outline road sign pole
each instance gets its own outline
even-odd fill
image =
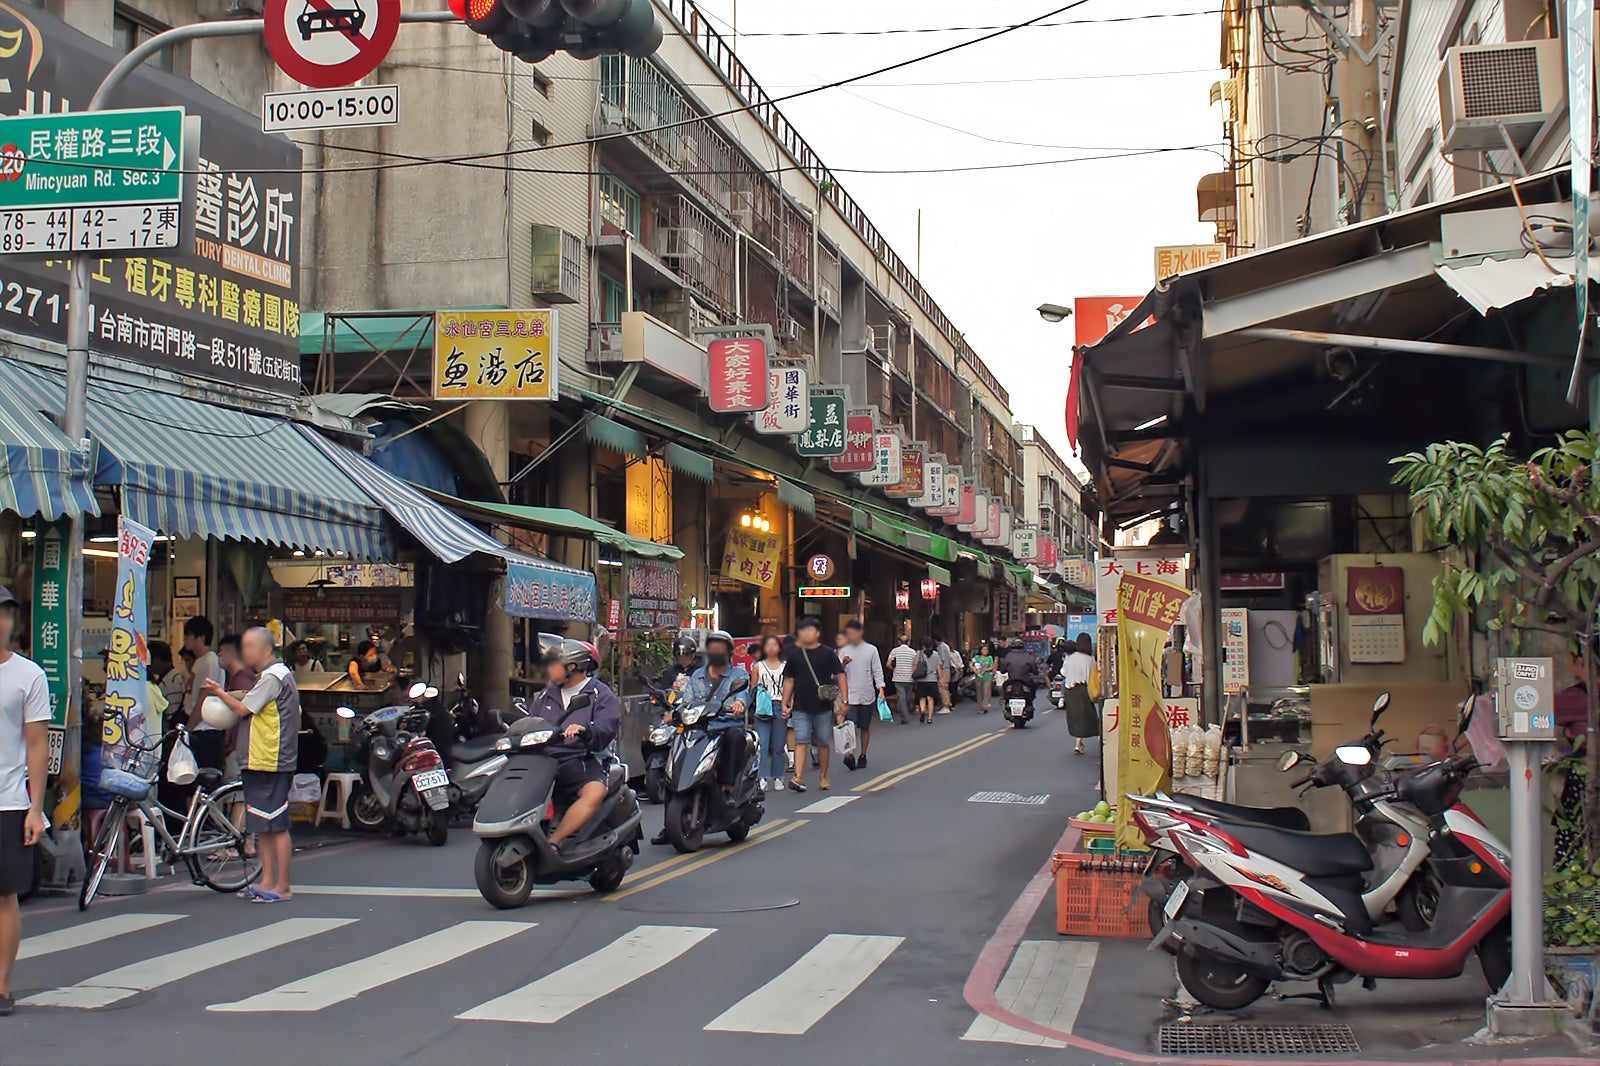
[[[86,410],[90,324],[90,256],[78,254],[70,258],[67,317],[67,371],[63,429],[69,441],[87,447]],[[71,519],[68,537],[67,625],[68,631],[66,734],[62,765],[81,774],[83,619],[83,567],[84,519],[82,514]],[[264,32],[264,19],[258,18],[197,23],[168,29],[136,45],[105,76],[85,109],[91,112],[108,109],[106,105],[131,74],[149,58],[172,46],[200,39],[239,36],[261,36]],[[400,22],[439,23],[459,21],[451,11],[402,12]]]

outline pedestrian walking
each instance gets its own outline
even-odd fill
[[[784,687],[784,706],[794,731],[795,753],[794,771],[788,786],[795,792],[805,792],[805,761],[808,744],[819,751],[819,788],[828,791],[832,725],[836,716],[841,720],[848,691],[844,667],[834,649],[821,645],[821,625],[815,617],[806,617],[798,624],[796,645],[786,660]]]
[[[972,656],[971,663],[976,682],[976,699],[981,713],[988,714],[991,708],[994,673],[996,659],[990,642],[986,639],[980,642],[978,652]]]
[[[896,645],[891,651],[886,665],[896,689],[895,721],[899,724],[909,724],[910,717],[914,712],[915,673],[918,653],[911,645],[909,636],[902,633]]]
[[[774,633],[764,637],[759,649],[760,658],[755,662],[753,674],[756,686],[753,705],[759,746],[759,772],[763,790],[767,790],[769,779],[772,790],[781,791],[784,787],[783,774],[787,772],[787,743],[788,715],[784,710],[783,695],[785,668],[783,639]]]
[[[19,894],[32,886],[34,867],[33,848],[43,836],[46,826],[43,810],[48,762],[48,726],[53,714],[45,671],[13,648],[20,604],[7,588],[0,586],[0,1016],[10,1015],[14,1008],[11,979],[21,940]]]
[[[1076,739],[1075,754],[1085,754],[1084,738],[1099,735],[1099,721],[1095,701],[1098,697],[1097,686],[1092,683],[1096,672],[1092,640],[1086,632],[1077,637],[1076,643],[1070,644],[1064,657],[1061,673],[1064,689],[1064,705],[1070,734]]]
[[[925,639],[914,670],[919,717],[926,724],[931,724],[940,690],[938,678],[940,666],[940,661],[937,646],[931,639]]]
[[[299,694],[291,669],[276,657],[273,636],[264,626],[247,630],[239,642],[242,662],[257,674],[257,682],[242,698],[231,694],[213,678],[206,681],[206,694],[218,697],[242,719],[238,747],[245,804],[245,831],[256,834],[263,871],[259,887],[247,887],[240,895],[254,903],[276,903],[291,900],[290,867],[292,853],[288,793],[297,766],[301,711]]]
[[[877,702],[885,698],[885,677],[880,654],[877,647],[865,641],[863,623],[853,618],[845,626],[847,642],[840,655],[845,668],[848,696],[846,718],[855,724],[858,736],[858,752],[844,757],[845,764],[851,771],[868,767],[868,749],[872,724],[878,719]]]
[[[937,677],[939,704],[938,714],[945,715],[952,713],[952,700],[951,689],[956,679],[954,675],[954,654],[950,646],[941,635],[934,638],[938,659],[938,670]]]

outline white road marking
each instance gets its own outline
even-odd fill
[[[709,1031],[796,1035],[804,1034],[861,984],[904,942],[902,937],[830,934],[781,974],[734,1005],[704,1028]]]
[[[843,807],[861,798],[855,795],[836,795],[820,799],[802,808],[798,809],[795,813],[799,815],[828,813]]]
[[[980,791],[968,797],[967,802],[1042,806],[1049,800],[1049,794],[1021,794],[1005,791]]]
[[[294,894],[354,897],[473,899],[481,898],[480,892],[474,888],[446,888],[386,886],[333,885],[294,885]],[[564,898],[593,895],[587,888],[580,892],[575,890],[535,890],[530,898]]]
[[[125,913],[87,922],[83,924],[27,938],[22,941],[18,956],[19,962],[96,943],[119,936],[180,920],[183,914]]]
[[[221,1012],[317,1011],[354,998],[366,992],[454,960],[462,956],[534,927],[537,923],[501,921],[466,921],[379,953],[315,974],[237,1002],[210,1005],[207,1010]]]
[[[1071,1032],[1081,1009],[1097,957],[1098,945],[1095,941],[1022,941],[996,991],[997,1004],[1010,1012],[1059,1031]],[[1024,1031],[985,1016],[979,1016],[963,1036],[963,1040],[1059,1048],[1067,1046],[1063,1041]]]
[[[456,1016],[460,1018],[542,1024],[555,1022],[675,960],[717,930],[711,928],[645,925],[575,962],[540,979]]]
[[[231,965],[246,957],[350,924],[357,919],[337,918],[292,918],[112,970],[72,986],[45,991],[23,1001],[24,1005],[92,1009],[105,1007],[136,995],[224,965]]]

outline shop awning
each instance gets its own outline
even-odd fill
[[[479,521],[511,525],[564,535],[588,537],[632,555],[649,558],[681,559],[684,553],[678,547],[628,535],[602,522],[570,509],[519,505],[463,500],[430,491],[430,496],[457,513]]]
[[[633,428],[601,415],[589,414],[583,424],[585,435],[588,440],[634,458],[644,458],[648,453],[648,444],[643,434]]]
[[[386,558],[390,547],[382,509],[305,438],[292,422],[216,406],[179,396],[91,379],[88,390],[87,431],[100,444],[94,483],[120,487],[122,512],[133,520],[171,536],[246,540],[345,553],[355,558]],[[0,390],[16,404],[53,415],[63,409],[66,388],[63,374],[14,360],[0,361]]]
[[[662,455],[667,464],[679,472],[709,484],[715,480],[715,467],[712,459],[684,446],[668,442],[663,449]]]
[[[0,510],[9,510],[25,518],[37,516],[52,521],[60,517],[99,513],[90,473],[89,456],[73,447],[59,428],[25,403],[9,389],[0,398],[0,495]]]

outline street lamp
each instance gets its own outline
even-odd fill
[[[1042,303],[1037,309],[1040,316],[1044,321],[1052,324],[1062,322],[1073,313],[1071,308],[1066,306],[1052,303]]]

